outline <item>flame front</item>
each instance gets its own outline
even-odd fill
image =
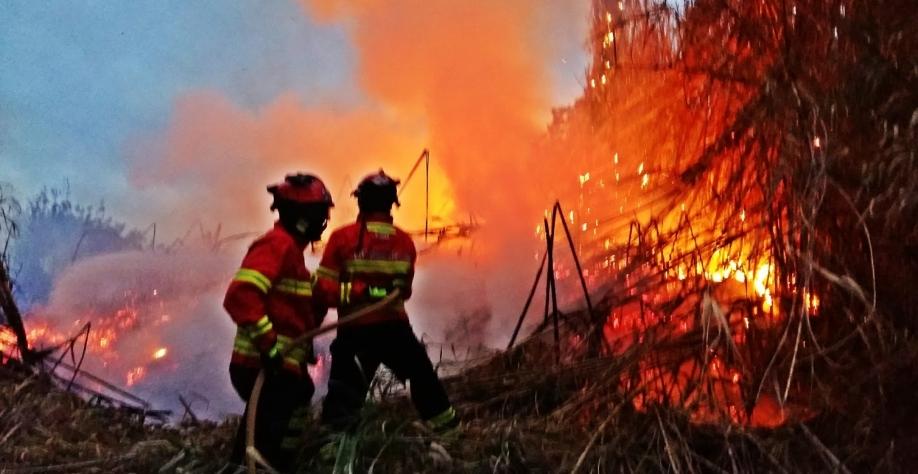
[[[784,422],[786,411],[772,409],[775,401],[755,391],[756,378],[747,373],[761,355],[749,340],[750,334],[760,338],[803,310],[808,317],[817,316],[822,302],[809,281],[796,282],[778,263],[772,242],[782,231],[782,221],[769,221],[765,218],[772,196],[765,196],[750,174],[734,172],[741,156],[732,154],[697,171],[682,160],[700,155],[719,138],[744,102],[742,90],[729,100],[707,103],[707,83],[678,69],[630,67],[675,60],[677,55],[678,23],[661,7],[655,21],[632,21],[645,13],[640,2],[595,1],[592,43],[593,61],[588,71],[583,100],[563,110],[549,128],[548,156],[577,157],[576,172],[555,190],[571,223],[575,248],[583,263],[583,276],[591,287],[611,287],[614,303],[602,332],[615,354],[622,354],[635,344],[666,337],[698,333],[704,343],[678,367],[661,367],[649,356],[637,377],[625,376],[625,387],[650,386],[635,404],[674,403],[688,407],[697,421],[729,420],[770,427]],[[576,274],[558,257],[554,269],[560,286],[567,285],[572,303],[579,293]],[[673,394],[699,381],[710,386],[710,394],[688,393],[681,398]],[[547,238],[541,225],[535,228],[538,240]],[[698,106],[706,108],[705,120],[700,119]]]

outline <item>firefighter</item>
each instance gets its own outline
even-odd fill
[[[306,174],[287,175],[284,181],[266,188],[273,197],[272,210],[277,210],[279,217],[273,228],[252,243],[225,296],[224,307],[238,327],[229,370],[232,386],[243,400],[248,400],[260,369],[267,371],[258,407],[255,431],[255,447],[274,466],[282,469],[288,466],[300,440],[314,386],[307,371],[307,362],[314,362],[312,347],[297,347],[285,356],[281,355],[291,340],[320,325],[328,308],[312,296],[312,279],[305,265],[303,252],[308,244],[319,240],[326,227],[333,202],[327,189],[319,178]],[[237,436],[231,460],[239,465],[244,461],[246,423],[244,414]]]
[[[329,238],[319,266],[316,271],[318,286],[323,293],[337,295],[326,302],[337,305],[340,318],[380,300],[397,288],[400,292],[397,302],[373,312],[349,325],[340,327],[330,349],[332,358],[327,395],[323,403],[322,422],[334,430],[343,430],[354,426],[372,380],[380,364],[384,364],[402,381],[410,381],[410,396],[421,417],[436,431],[446,431],[456,426],[459,420],[423,346],[414,334],[403,304],[411,295],[416,257],[416,250],[410,235],[393,225],[391,207],[400,205],[397,195],[398,181],[380,171],[362,180],[353,194],[358,200],[359,214],[356,222],[335,230]]]

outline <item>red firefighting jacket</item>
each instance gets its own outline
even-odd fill
[[[392,225],[392,217],[386,214],[359,215],[357,222],[335,230],[329,238],[316,274],[318,287],[325,296],[325,304],[338,307],[339,319],[380,299],[396,288],[400,289],[400,299],[393,304],[370,314],[353,323],[355,325],[365,325],[394,320],[408,320],[403,301],[410,297],[417,253],[413,242],[408,233]],[[360,297],[350,298],[351,290],[355,285],[361,285],[366,292]]]
[[[274,351],[281,352],[295,338],[320,325],[328,308],[313,297],[313,282],[304,262],[304,245],[298,243],[278,222],[275,227],[252,243],[225,295],[224,307],[238,327],[232,357],[232,363],[253,367],[261,367],[261,355]],[[312,356],[309,346],[296,348],[284,358],[283,368],[297,375],[306,374],[305,364]]]

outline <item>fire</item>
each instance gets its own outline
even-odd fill
[[[4,363],[8,359],[18,350],[17,345],[17,339],[11,328],[0,325],[0,363]]]
[[[134,385],[145,377],[146,373],[146,368],[141,366],[130,369],[126,375],[126,384],[129,388]]]
[[[603,334],[616,354],[651,337],[655,339],[697,333],[704,337],[696,358],[664,368],[647,359],[637,373],[625,375],[624,387],[649,386],[635,403],[639,408],[649,403],[680,403],[691,411],[694,421],[731,421],[760,426],[776,426],[784,421],[783,405],[760,395],[752,404],[746,399],[756,383],[744,357],[755,352],[756,344],[746,338],[776,327],[803,312],[813,317],[820,309],[819,295],[803,284],[796,289],[769,245],[775,231],[763,219],[764,196],[731,190],[725,173],[711,165],[700,177],[684,180],[685,164],[678,160],[700,153],[705,144],[715,141],[729,119],[713,119],[699,127],[697,111],[685,106],[686,86],[692,79],[673,74],[647,73],[618,67],[632,51],[627,50],[628,42],[643,43],[674,32],[627,30],[616,26],[626,8],[620,2],[618,11],[605,4],[595,17],[592,40],[593,61],[587,73],[583,107],[572,106],[563,117],[571,117],[556,139],[562,149],[577,150],[583,158],[574,166],[578,185],[559,191],[566,218],[572,225],[578,216],[581,230],[573,236],[587,282],[612,283],[615,305],[606,317]],[[671,45],[664,42],[648,49],[650,56],[634,62],[655,64]],[[577,279],[556,268],[556,279],[579,290]],[[679,399],[673,392],[707,383],[706,389],[689,389]],[[731,111],[719,108],[712,116],[729,116]],[[826,146],[816,137],[813,148]],[[671,128],[659,126],[668,119]]]
[[[57,347],[67,347],[72,337],[78,353],[85,340],[87,355],[96,367],[90,368],[84,365],[83,369],[104,377],[121,378],[128,387],[133,386],[142,380],[152,371],[170,370],[168,365],[161,364],[170,354],[169,347],[157,345],[148,352],[139,354],[130,347],[141,330],[149,330],[172,323],[169,314],[150,313],[149,307],[139,304],[137,298],[128,293],[122,307],[105,312],[87,311],[70,323],[53,324],[41,314],[41,309],[25,318],[26,333],[31,348],[46,349]],[[8,358],[18,353],[15,336],[9,328],[0,326],[0,357]],[[149,292],[138,292],[137,294],[161,294],[157,289]],[[88,335],[84,337],[81,333],[89,321]],[[160,307],[153,305],[154,311]]]

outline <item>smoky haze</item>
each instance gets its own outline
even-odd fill
[[[256,111],[244,107],[213,90],[193,89],[176,101],[167,126],[133,138],[125,146],[131,185],[151,199],[135,207],[158,224],[163,234],[178,234],[197,223],[222,226],[224,234],[265,231],[273,220],[264,186],[292,171],[314,172],[324,179],[335,199],[332,227],[350,221],[357,213],[349,192],[362,176],[379,168],[404,179],[423,148],[431,149],[430,216],[432,226],[472,220],[481,225],[467,241],[426,249],[420,260],[415,295],[408,307],[416,331],[431,340],[459,346],[502,345],[507,339],[538,263],[535,227],[550,204],[554,162],[544,157],[536,161],[535,147],[550,118],[553,76],[563,42],[585,39],[589,1],[560,5],[547,1],[458,2],[443,0],[421,2],[401,1],[304,1],[302,11],[320,21],[346,24],[357,55],[358,100],[344,104],[313,100],[307,105],[296,93],[282,94]],[[233,337],[233,325],[220,306],[225,285],[245,251],[242,243],[218,251],[188,246],[177,254],[132,253],[95,257],[78,263],[59,278],[45,313],[62,325],[71,324],[73,313],[100,311],[109,295],[144,294],[140,308],[147,319],[118,345],[118,360],[96,368],[119,377],[136,364],[148,364],[155,344],[169,345],[169,355],[149,367],[159,375],[136,382],[137,390],[163,400],[175,400],[174,388],[189,380],[212,400],[209,410],[217,413],[239,409],[224,374]],[[409,231],[425,226],[423,174],[405,188],[395,222]],[[113,287],[94,293],[85,280],[112,278]],[[169,324],[154,323],[166,311]],[[92,299],[93,310],[80,306]]]
[[[504,340],[535,267],[538,244],[533,230],[551,201],[551,170],[557,163],[535,157],[534,148],[550,117],[552,75],[563,41],[585,38],[588,1],[559,6],[547,1],[461,2],[446,1],[302,1],[303,11],[320,21],[346,24],[357,55],[356,76],[364,101],[359,105],[303,105],[294,94],[280,96],[265,108],[251,113],[212,91],[193,91],[177,103],[170,123],[164,131],[135,139],[131,144],[132,180],[139,188],[156,189],[165,205],[151,211],[185,225],[204,216],[236,231],[260,230],[271,222],[263,186],[292,170],[314,171],[325,179],[337,201],[332,226],[351,220],[356,212],[348,194],[356,179],[381,167],[403,179],[423,147],[432,152],[430,211],[434,224],[465,221],[471,218],[482,224],[461,256],[424,274],[426,290],[468,294],[468,288],[477,288],[476,305],[494,316],[478,342],[496,344]],[[396,212],[396,223],[410,230],[424,228],[424,176],[418,176],[403,193],[404,206]],[[442,319],[455,312],[450,308],[438,308]],[[455,273],[476,282],[456,282]],[[430,260],[451,258],[426,256]]]

